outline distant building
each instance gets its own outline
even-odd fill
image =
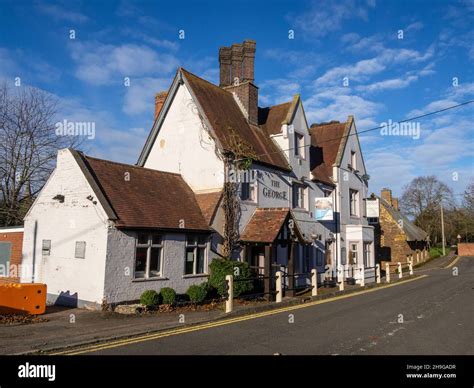
[[[382,263],[382,269],[385,269],[384,262],[389,262],[393,264],[400,262],[403,264],[408,262],[408,259],[412,257],[415,265],[419,262],[428,259],[428,234],[417,226],[401,213],[399,209],[398,198],[392,197],[392,193],[390,189],[383,189],[379,198],[379,209],[380,215],[377,223],[375,223],[375,240],[376,262]]]
[[[0,227],[0,280],[17,281],[19,280],[22,260],[23,226],[15,226],[13,227]]]

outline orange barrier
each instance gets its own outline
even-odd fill
[[[474,256],[474,243],[458,243],[458,255],[461,256]]]
[[[37,283],[6,283],[0,282],[0,314],[25,313],[38,315],[39,314],[44,314],[46,309],[46,285]]]

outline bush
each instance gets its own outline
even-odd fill
[[[140,302],[141,304],[146,306],[147,307],[154,307],[160,304],[160,295],[154,290],[147,290],[142,293],[142,294],[140,298]]]
[[[208,290],[208,286],[207,283],[202,283],[198,285],[191,285],[188,289],[186,293],[189,297],[190,301],[194,303],[199,303],[205,300],[207,295]]]
[[[244,281],[236,282],[236,280],[253,277],[251,271],[247,263],[226,259],[213,259],[210,265],[209,285],[217,290],[218,294],[222,297],[225,293],[226,284],[225,279],[226,275],[234,275],[234,281],[233,288],[234,296],[236,297],[245,292],[250,292],[253,288],[253,281]]]
[[[167,287],[163,288],[162,288],[160,293],[162,298],[162,303],[167,305],[171,305],[175,304],[176,298],[176,293],[174,289]]]

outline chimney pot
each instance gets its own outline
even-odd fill
[[[398,198],[396,197],[392,197],[392,206],[395,210],[399,211],[399,205]]]

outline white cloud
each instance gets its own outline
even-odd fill
[[[73,11],[69,9],[66,9],[56,4],[47,4],[43,3],[37,5],[37,9],[42,13],[50,17],[56,21],[63,21],[75,23],[83,23],[88,21],[89,17],[77,11]]]
[[[339,30],[344,22],[351,19],[361,19],[367,21],[369,9],[375,7],[375,1],[345,0],[335,2],[327,0],[313,2],[310,10],[301,14],[296,16],[292,15],[287,16],[288,21],[307,34],[316,37],[323,37],[331,32]]]
[[[155,94],[161,91],[168,90],[171,80],[167,78],[154,78],[146,77],[132,81],[130,86],[126,88],[126,92],[124,100],[123,111],[129,115],[135,115],[146,114],[151,118],[153,117],[154,107],[154,98]]]
[[[71,44],[72,58],[76,63],[77,67],[76,72],[76,76],[80,79],[91,84],[100,85],[123,82],[123,77],[128,77],[132,78],[137,77],[149,76],[157,74],[163,75],[175,70],[178,65],[178,60],[172,55],[158,52],[146,46],[132,44],[114,45],[91,42],[85,43],[75,42]]]
[[[368,92],[377,92],[387,90],[400,89],[404,88],[408,86],[413,82],[418,80],[417,76],[411,75],[413,76],[408,76],[401,78],[397,78],[385,80],[377,82],[370,84],[357,86],[357,90]]]

